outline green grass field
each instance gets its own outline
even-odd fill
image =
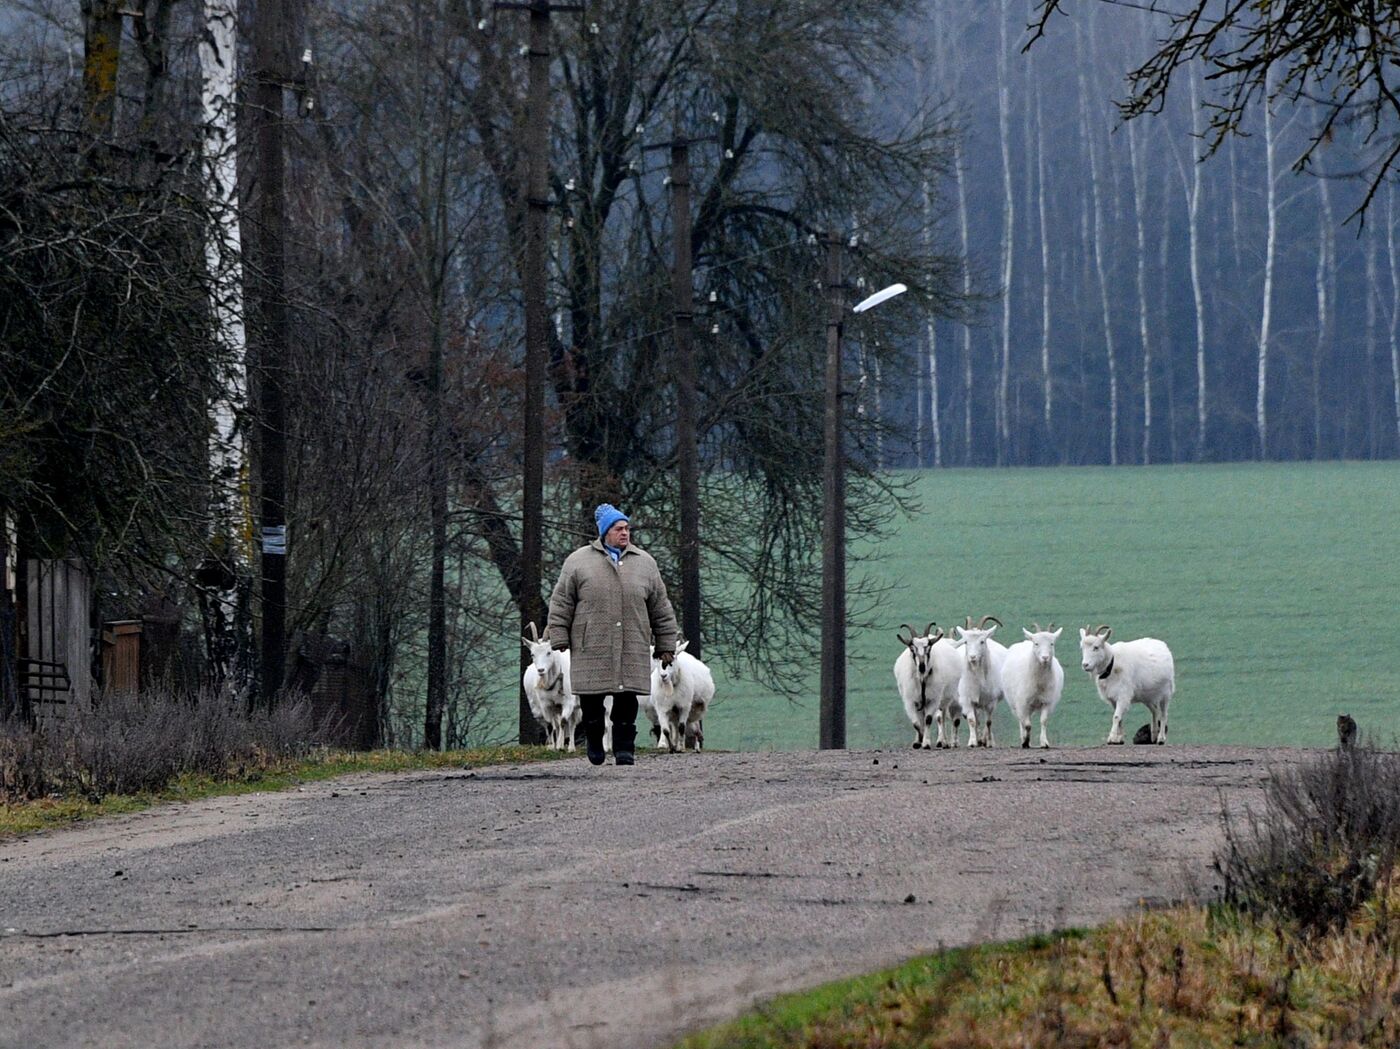
[[[964,615],[996,614],[1007,626],[998,638],[1014,642],[1032,619],[1065,626],[1057,652],[1066,672],[1065,695],[1049,729],[1052,745],[1084,746],[1103,742],[1111,714],[1078,664],[1077,627],[1111,622],[1116,640],[1148,635],[1167,641],[1176,659],[1177,691],[1171,710],[1172,742],[1318,746],[1334,743],[1336,715],[1347,711],[1380,743],[1400,735],[1400,645],[1393,639],[1400,602],[1400,463],[1354,463],[929,471],[916,480],[924,510],[881,548],[853,547],[880,559],[857,570],[897,588],[881,601],[880,626],[849,635],[848,744],[853,748],[908,745],[914,738],[895,689],[891,667],[901,648],[894,636],[900,622],[958,624]],[[758,683],[733,680],[716,664],[717,700],[706,722],[706,746],[725,749],[815,748],[818,740],[816,667],[800,705],[775,696]],[[1017,742],[1014,720],[1002,705],[995,728],[999,746]],[[1144,708],[1134,707],[1126,727],[1129,734],[1147,720]],[[513,713],[514,696],[502,692],[502,715]]]

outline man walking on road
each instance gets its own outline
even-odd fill
[[[655,560],[630,542],[630,521],[619,509],[605,502],[594,510],[599,538],[572,553],[566,560],[550,601],[547,630],[553,649],[571,649],[572,688],[580,698],[589,761],[596,766],[604,761],[604,696],[613,695],[612,730],[616,764],[634,764],[638,695],[650,691],[651,648],[664,667],[674,658],[678,630],[675,616]]]

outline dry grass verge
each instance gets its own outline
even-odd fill
[[[290,785],[360,771],[389,771],[544,760],[555,754],[538,747],[492,747],[441,754],[382,751],[359,753],[329,750],[320,741],[325,737],[303,704],[287,703],[270,712],[252,711],[214,696],[183,697],[159,692],[137,696],[109,695],[91,710],[40,730],[0,720],[0,839],[107,814],[135,811],[162,802],[284,788]]]
[[[542,761],[574,756],[535,747],[510,745],[444,752],[414,752],[391,750],[352,752],[319,749],[301,758],[270,761],[255,768],[245,768],[217,775],[189,773],[177,776],[159,790],[109,795],[96,800],[78,795],[57,795],[21,802],[0,801],[0,840],[103,816],[134,812],[164,803],[197,800],[203,798],[288,789],[295,786],[359,772],[391,772],[438,768],[471,768]]]
[[[880,973],[774,1001],[749,1017],[685,1040],[681,1049],[983,1049],[1071,1047],[1315,1047],[1394,1046],[1400,1043],[1400,974],[1393,935],[1392,918],[1373,902],[1346,928],[1308,941],[1226,910],[1189,907],[1148,913],[1085,934],[1070,933],[1012,944],[947,952]]]

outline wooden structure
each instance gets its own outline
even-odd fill
[[[104,690],[133,693],[139,690],[142,679],[143,625],[141,620],[109,621],[102,626],[102,678]]]
[[[27,694],[29,714],[37,721],[63,717],[70,705],[90,706],[94,690],[93,661],[93,583],[81,560],[69,558],[54,560],[25,559],[23,587],[18,604],[20,635],[17,664],[18,686]]]

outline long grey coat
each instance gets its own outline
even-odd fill
[[[547,632],[553,648],[570,648],[572,688],[577,695],[623,692],[649,693],[651,668],[649,647],[654,643],[657,655],[675,651],[678,631],[675,616],[655,559],[635,545],[624,548],[619,562],[614,563],[598,539],[567,557],[550,601]]]

